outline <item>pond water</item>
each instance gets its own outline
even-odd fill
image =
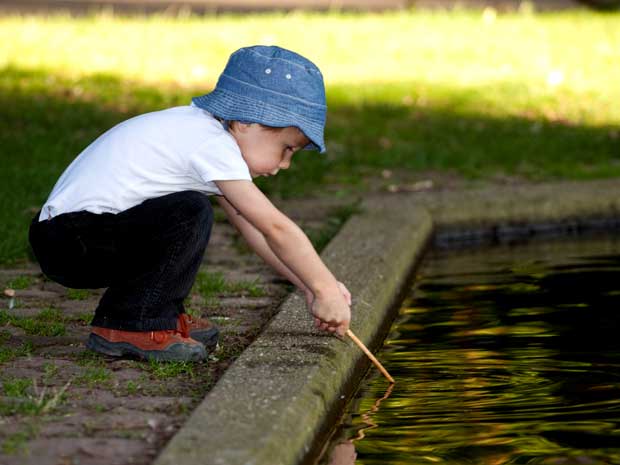
[[[350,405],[320,464],[513,464],[620,464],[620,239],[612,237],[596,238],[500,247],[468,252],[431,252],[422,266],[378,357],[397,382],[390,392],[386,380],[373,367]]]

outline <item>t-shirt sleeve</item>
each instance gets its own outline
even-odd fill
[[[212,186],[214,181],[235,180],[252,180],[248,167],[242,156],[238,146],[230,134],[224,134],[205,142],[196,150],[190,155],[189,160],[190,169],[197,177],[201,181]]]

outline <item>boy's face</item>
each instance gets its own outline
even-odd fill
[[[272,130],[255,123],[250,124],[236,122],[231,127],[230,132],[237,141],[244,159],[248,165],[252,177],[275,175],[281,169],[286,169],[290,166],[292,157],[295,152],[310,143],[308,139],[297,127],[287,127],[280,130]]]

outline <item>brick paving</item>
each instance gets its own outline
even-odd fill
[[[226,221],[217,221],[201,271],[221,274],[232,289],[205,300],[194,288],[188,306],[201,315],[211,318],[221,327],[221,343],[209,362],[190,365],[176,364],[152,364],[129,360],[114,360],[99,356],[85,349],[84,343],[89,331],[88,323],[102,290],[82,292],[69,290],[44,278],[36,264],[0,269],[0,285],[2,290],[12,285],[18,288],[10,310],[11,300],[6,296],[0,299],[0,426],[0,463],[4,465],[82,465],[149,464],[220,376],[276,312],[291,288],[241,244],[235,231]],[[315,200],[285,203],[282,208],[312,236],[324,231],[335,208],[344,204],[343,200]],[[239,282],[254,283],[250,286],[233,286]]]

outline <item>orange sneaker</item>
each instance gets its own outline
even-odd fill
[[[145,332],[116,330],[100,327],[93,327],[86,344],[89,349],[109,356],[120,357],[136,357],[141,359],[163,361],[200,361],[206,359],[207,353],[203,344],[189,337],[189,333],[185,331],[173,330],[165,330]]]
[[[205,318],[197,318],[184,313],[179,315],[178,327],[176,328],[182,333],[190,334],[188,336],[202,343],[206,348],[208,352],[213,351],[217,345],[219,336],[219,328]]]

